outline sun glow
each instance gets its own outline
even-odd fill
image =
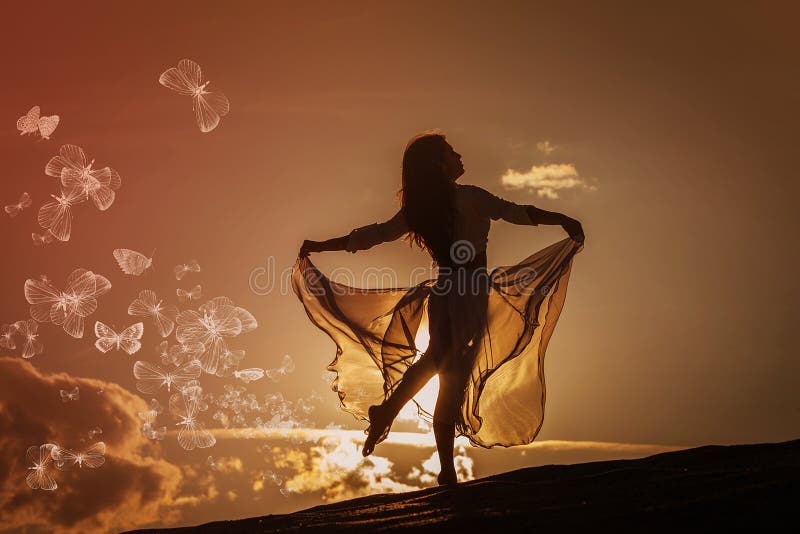
[[[439,379],[438,375],[434,375],[413,399],[425,410],[432,415],[433,413],[439,390]],[[420,351],[414,361],[418,360],[423,352],[427,350],[430,340],[428,325],[426,316],[421,323],[415,338],[415,342],[418,349]],[[416,416],[416,407],[410,402],[403,410],[407,410],[410,408],[412,413]]]

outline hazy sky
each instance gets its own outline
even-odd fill
[[[286,274],[303,240],[332,238],[394,214],[402,151],[409,137],[425,128],[442,128],[465,162],[464,183],[477,184],[506,199],[563,212],[582,221],[588,241],[574,261],[567,302],[547,351],[547,411],[538,449],[464,450],[462,472],[478,476],[525,465],[647,454],[674,446],[795,439],[800,403],[796,383],[800,367],[793,338],[799,292],[795,161],[800,90],[796,7],[789,3],[745,4],[673,2],[661,9],[638,2],[499,3],[471,2],[315,2],[292,8],[270,2],[79,3],[7,8],[0,36],[4,71],[0,109],[3,205],[28,191],[34,206],[0,222],[2,324],[29,317],[24,281],[45,274],[60,288],[71,271],[80,266],[108,277],[114,287],[90,318],[83,339],[72,339],[52,324],[39,325],[45,351],[24,365],[18,351],[0,350],[0,442],[2,449],[0,504],[12,528],[42,520],[51,528],[112,530],[144,524],[177,524],[296,510],[329,499],[429,485],[423,464],[433,451],[430,435],[378,446],[373,462],[357,465],[361,423],[336,410],[337,400],[321,378],[336,349],[329,337],[312,325],[292,291],[253,292],[248,281],[259,268]],[[131,368],[135,360],[157,361],[158,336],[147,321],[140,354],[100,353],[93,348],[95,319],[122,329],[135,321],[125,311],[140,289],[149,288],[175,302],[175,287],[189,288],[200,282],[205,297],[226,296],[255,315],[260,326],[233,343],[248,352],[242,367],[276,368],[288,353],[297,368],[278,383],[263,380],[246,386],[259,397],[280,391],[288,401],[320,394],[307,424],[321,430],[331,422],[357,432],[299,442],[264,434],[242,440],[220,431],[215,448],[185,452],[172,435],[155,444],[140,436],[137,414],[150,398],[136,393]],[[79,144],[98,165],[117,168],[124,184],[106,213],[85,204],[76,208],[71,241],[35,249],[30,240],[39,207],[57,187],[43,168],[63,143]],[[60,487],[54,492],[32,491],[25,484],[25,448],[52,441],[75,448],[94,425],[103,427],[108,463],[95,471],[56,473]],[[158,84],[158,75],[184,57],[198,61],[210,86],[227,94],[232,108],[216,130],[202,135],[196,125],[189,101]],[[312,255],[321,270],[392,267],[405,282],[414,268],[430,266],[427,256],[399,241],[353,255],[342,252]],[[560,228],[519,226],[497,221],[490,234],[489,266],[512,264],[565,236]],[[62,120],[49,142],[19,135],[13,123],[35,104]],[[119,246],[154,254],[154,268],[139,278],[123,276],[110,253]],[[513,172],[528,180],[566,170],[576,186],[543,193],[502,183]],[[195,257],[203,271],[176,282],[171,267]],[[258,483],[267,468],[281,474],[292,493],[284,498],[275,484]],[[57,389],[80,384],[84,393],[74,404],[61,403]],[[202,377],[205,389],[218,395],[232,379]],[[218,460],[216,471],[205,463],[209,453]]]

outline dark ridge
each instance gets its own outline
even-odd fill
[[[783,443],[721,446],[713,445],[660,454],[641,459],[607,461],[570,465],[554,465],[522,469],[460,484],[453,489],[434,488],[399,494],[381,494],[320,506],[289,514],[216,522],[185,528],[136,530],[140,533],[171,532],[194,533],[323,532],[327,533],[424,532],[538,532],[609,531],[665,532],[688,531],[703,532],[755,530],[800,531],[800,439]]]

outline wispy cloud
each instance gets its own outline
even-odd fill
[[[552,144],[549,140],[545,140],[536,143],[536,148],[538,150],[546,155],[550,154],[558,148],[557,146]]]
[[[559,191],[569,189],[597,190],[596,186],[588,184],[580,175],[574,164],[568,163],[554,163],[542,165],[534,165],[527,171],[517,171],[509,168],[501,178],[501,184],[508,189],[520,189],[524,188],[535,190],[538,196],[553,199],[559,198]]]

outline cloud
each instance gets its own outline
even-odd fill
[[[554,199],[559,198],[558,194],[559,190],[580,188],[587,190],[596,190],[596,186],[587,184],[585,180],[581,177],[573,164],[563,163],[554,163],[543,165],[533,165],[530,170],[523,172],[508,169],[501,178],[502,185],[509,189],[519,189],[526,188],[535,190],[539,196]]]
[[[73,377],[65,373],[42,374],[28,361],[5,357],[0,359],[0,451],[0,511],[7,529],[18,529],[24,526],[38,525],[52,532],[77,532],[118,530],[153,521],[164,523],[177,517],[177,510],[163,509],[174,502],[183,478],[181,470],[161,457],[159,448],[141,436],[137,412],[148,409],[144,401],[116,384],[94,379]],[[106,445],[106,463],[98,469],[78,469],[53,472],[59,487],[54,491],[31,490],[25,482],[27,471],[26,451],[29,446],[53,443],[73,449],[88,445],[87,431],[97,426],[103,429],[102,438]],[[62,404],[59,389],[80,388],[80,400]]]
[[[429,458],[422,463],[421,468],[414,466],[408,476],[409,480],[417,480],[423,485],[427,486],[438,484],[437,477],[441,468],[438,452],[434,451]],[[466,446],[460,445],[454,449],[454,463],[459,483],[474,480],[473,468],[474,464],[473,459],[468,456]]]
[[[393,471],[393,463],[387,458],[374,455],[365,458],[361,455],[359,443],[351,437],[340,435],[331,435],[322,438],[316,445],[310,447],[308,452],[275,448],[273,459],[275,468],[292,470],[293,475],[286,479],[284,486],[287,490],[298,493],[321,492],[323,501],[338,501],[378,493],[392,493],[416,490],[421,487],[401,482]]]
[[[546,155],[550,154],[558,148],[556,145],[552,145],[549,140],[545,140],[536,143],[536,148],[538,150]]]

